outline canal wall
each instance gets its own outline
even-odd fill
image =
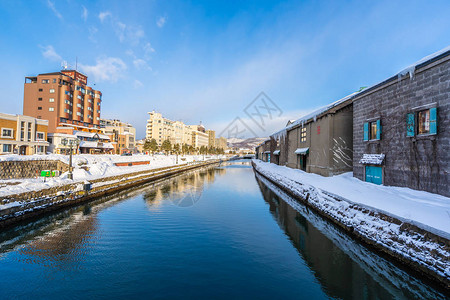
[[[253,167],[256,173],[266,179],[278,188],[316,212],[342,229],[347,233],[377,252],[392,259],[417,274],[435,282],[446,290],[450,290],[450,240],[398,219],[362,205],[351,203],[343,199],[319,189],[296,182],[287,183],[273,176],[269,172],[265,172],[253,163]]]
[[[31,178],[39,176],[41,170],[49,170],[51,171],[56,170],[62,173],[68,171],[69,167],[68,164],[58,160],[14,160],[12,161],[0,161],[0,179],[12,179]]]
[[[90,191],[84,191],[84,182],[76,182],[46,189],[18,194],[0,198],[0,203],[6,207],[0,211],[0,228],[6,227],[27,219],[41,215],[48,212],[56,210],[116,193],[129,188],[140,186],[144,184],[178,175],[188,171],[216,164],[220,162],[218,159],[205,162],[189,163],[181,165],[159,168],[96,179],[90,181],[91,187]]]

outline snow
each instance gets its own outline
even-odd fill
[[[305,147],[307,148],[298,148],[293,152],[296,154],[305,154],[309,151],[309,147]]]
[[[272,153],[275,155],[279,155],[280,154],[280,150],[276,150]]]
[[[130,156],[110,155],[101,155],[81,154],[79,155],[73,155],[73,181],[67,178],[67,172],[58,177],[50,178],[37,178],[4,180],[0,180],[0,197],[4,197],[25,192],[35,191],[76,182],[82,182],[100,178],[125,174],[176,165],[176,155],[147,155],[139,154]],[[27,160],[59,160],[65,163],[69,164],[69,155],[50,154],[48,155],[4,155],[0,156],[0,161]],[[178,164],[183,164],[198,161],[203,161],[203,155],[178,155]],[[150,163],[145,165],[125,166],[116,166],[115,163],[128,162],[141,162],[146,160]],[[206,156],[204,160],[215,159],[223,159],[226,157],[218,154],[211,156]],[[0,210],[6,208],[0,205]]]
[[[397,75],[399,79],[403,76],[407,74],[409,74],[410,78],[413,79],[415,74],[414,74],[417,67],[418,66],[443,54],[446,52],[450,51],[450,46],[448,46],[438,51],[419,60],[403,69],[396,74]]]
[[[361,160],[360,161],[361,164],[365,164],[380,165],[383,163],[385,156],[385,154],[363,154],[363,156]]]
[[[279,180],[289,180],[317,188],[330,194],[335,195],[349,203],[356,203],[368,207],[417,226],[422,229],[430,231],[445,238],[450,239],[450,198],[436,194],[403,187],[377,185],[359,180],[350,172],[335,176],[329,177],[325,177],[315,174],[309,173],[299,170],[264,162],[258,160],[254,160],[255,165],[264,172],[276,175]]]
[[[285,188],[332,220],[352,231],[355,236],[363,237],[366,242],[382,249],[387,249],[396,257],[401,256],[409,262],[413,262],[430,270],[432,275],[446,280],[450,280],[450,265],[448,243],[430,237],[428,231],[449,240],[450,222],[447,215],[450,209],[450,198],[421,191],[417,191],[406,188],[378,186],[360,181],[349,173],[332,177],[325,177],[264,162],[253,160],[255,169],[274,182]],[[413,224],[427,231],[421,233],[407,225]],[[389,215],[399,220],[401,224],[385,218]]]

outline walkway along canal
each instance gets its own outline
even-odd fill
[[[341,230],[278,189],[265,179],[255,174],[249,162],[236,162],[201,168],[166,180],[143,184],[139,188],[129,189],[77,206],[45,214],[41,218],[22,222],[0,231],[0,271],[3,276],[0,284],[1,298],[47,298],[51,299],[67,297],[100,298],[158,298],[271,299],[276,298],[325,299],[329,298],[360,299],[374,298],[445,299],[444,292],[420,280],[386,259],[375,254],[351,238]]]

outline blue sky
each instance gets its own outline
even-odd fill
[[[59,70],[64,59],[73,67],[78,57],[78,69],[88,75],[88,81],[103,93],[102,117],[119,119],[130,122],[137,128],[138,138],[144,137],[148,110],[157,110],[170,119],[196,124],[200,121],[207,127],[220,132],[237,116],[246,121],[243,109],[263,90],[284,112],[261,129],[255,129],[258,135],[266,136],[285,124],[288,119],[294,119],[316,108],[348,95],[363,86],[371,85],[391,76],[415,61],[450,45],[450,1],[176,1],[84,1],[64,0],[6,1],[0,0],[0,57],[2,68],[0,86],[2,91],[0,112],[16,114],[22,113],[23,88],[24,77]]]

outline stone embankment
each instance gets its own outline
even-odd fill
[[[0,198],[0,205],[4,205],[7,208],[0,210],[0,228],[13,224],[28,218],[37,216],[44,213],[90,200],[115,193],[122,190],[176,175],[195,169],[219,163],[219,160],[211,160],[206,162],[194,163],[190,163],[130,173],[97,179],[89,181],[92,189],[88,191],[84,190],[85,182],[75,182],[71,184],[63,185],[37,191],[23,193]]]
[[[411,271],[423,277],[436,283],[445,289],[450,291],[450,241],[442,236],[437,235],[411,224],[367,207],[353,203],[322,190],[285,178],[280,178],[260,168],[254,162],[253,165],[256,174],[266,179],[276,187],[313,210],[326,219],[333,223],[358,240],[378,253],[389,257],[407,268]]]
[[[12,161],[0,161],[0,179],[12,179],[31,178],[39,176],[39,172],[42,170],[58,171],[61,173],[67,172],[69,168],[68,164],[58,160],[16,160]]]

